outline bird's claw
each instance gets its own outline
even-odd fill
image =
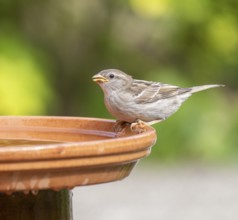
[[[138,120],[133,123],[125,122],[126,121],[117,120],[113,127],[114,132],[118,134],[122,135],[128,127],[129,125],[130,127],[131,132],[132,132],[137,134],[145,132],[146,129],[145,128],[150,125],[148,125],[148,124],[138,119]]]
[[[124,130],[128,125],[129,123],[124,121],[118,120],[117,120],[113,127],[114,132],[117,133],[124,131]]]
[[[131,123],[130,127],[131,131],[138,134],[139,133],[143,133],[145,131],[145,127],[149,126],[148,125],[148,124],[140,120],[135,121],[137,122]]]

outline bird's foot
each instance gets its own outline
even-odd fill
[[[113,127],[114,132],[119,133],[119,132],[123,132],[125,129],[129,124],[129,123],[124,121],[118,120],[117,120]]]
[[[145,127],[146,127],[150,126],[145,122],[142,121],[138,119],[136,122],[132,123],[131,123],[130,127],[131,131],[138,134],[139,133],[143,133],[145,131]]]

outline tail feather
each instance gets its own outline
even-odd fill
[[[218,87],[222,87],[225,85],[221,85],[216,84],[212,85],[205,85],[192,87],[190,92],[193,93],[194,93],[205,90],[212,88]]]

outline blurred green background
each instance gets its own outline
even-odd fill
[[[132,75],[136,78],[164,82],[185,87],[195,85],[215,83],[225,84],[226,88],[220,88],[202,92],[189,99],[177,113],[163,123],[155,125],[158,133],[158,141],[150,157],[151,161],[171,161],[186,160],[213,162],[234,161],[238,159],[238,75],[238,0],[187,0],[183,1],[171,0],[123,0],[119,1],[103,0],[33,0],[0,0],[0,115],[51,115],[101,117],[111,118],[104,105],[102,92],[98,86],[91,81],[91,77],[102,69],[111,68],[118,68]]]

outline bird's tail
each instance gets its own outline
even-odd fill
[[[190,92],[193,93],[194,93],[208,89],[218,87],[222,87],[225,85],[221,85],[215,84],[213,85],[205,85],[192,87]]]

